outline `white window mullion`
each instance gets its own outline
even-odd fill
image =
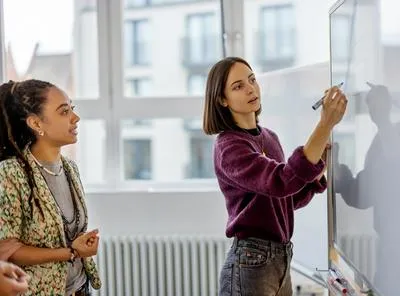
[[[244,42],[243,44],[244,36],[244,0],[221,0],[222,2],[221,18],[223,22],[224,32],[223,32],[225,51],[226,56],[244,56]]]
[[[120,127],[122,118],[117,110],[123,104],[124,96],[124,64],[123,57],[124,57],[122,45],[123,45],[123,26],[124,16],[123,12],[124,5],[123,0],[101,0],[103,1],[107,1],[108,15],[109,19],[108,28],[108,37],[109,53],[108,58],[109,62],[108,73],[112,73],[109,78],[111,103],[110,108],[110,118],[107,124],[107,145],[106,160],[107,178],[115,188],[120,183],[121,177],[121,162],[122,160],[120,156],[122,152],[121,145],[121,129]]]
[[[4,1],[0,0],[0,83],[1,83],[6,80],[5,79],[5,45],[4,40],[5,36],[4,31],[5,33],[4,26],[4,17],[3,6],[3,2]]]
[[[111,85],[110,80],[112,75],[110,75],[110,70],[112,61],[109,59],[111,50],[110,41],[110,31],[109,27],[111,20],[109,16],[108,7],[108,0],[96,0],[98,1],[97,5],[98,9],[97,16],[98,35],[99,57],[99,92],[100,96],[99,97],[101,105],[107,108],[110,108],[112,104],[111,97]]]

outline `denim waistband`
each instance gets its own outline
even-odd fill
[[[267,251],[269,250],[277,252],[279,251],[288,254],[292,255],[293,246],[293,242],[284,243],[280,243],[268,240],[265,240],[257,238],[251,237],[244,239],[239,239],[235,236],[233,243],[233,247],[243,247],[254,248]]]

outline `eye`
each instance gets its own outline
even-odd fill
[[[256,82],[256,78],[255,77],[251,77],[253,78],[250,78],[250,82],[252,83]]]
[[[75,105],[71,105],[71,110],[74,111],[76,107]]]
[[[239,90],[241,88],[241,84],[237,84],[237,85],[233,87],[233,90]]]

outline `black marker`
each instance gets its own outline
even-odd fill
[[[322,97],[312,106],[313,110],[317,110],[323,103],[325,96],[325,95]],[[339,88],[344,84],[344,83],[345,82],[342,82],[336,86]]]

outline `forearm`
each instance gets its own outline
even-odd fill
[[[70,249],[66,248],[59,248],[55,249],[49,248],[40,248],[29,246],[24,245],[14,252],[14,254],[10,257],[9,261],[20,266],[23,265],[27,266],[32,265],[43,264],[53,262],[57,262],[68,261],[71,257],[71,253]]]
[[[321,158],[328,142],[330,137],[330,135],[332,128],[328,125],[323,124],[319,123],[316,127],[306,143],[303,148],[304,154],[309,161],[314,164],[317,164]]]

